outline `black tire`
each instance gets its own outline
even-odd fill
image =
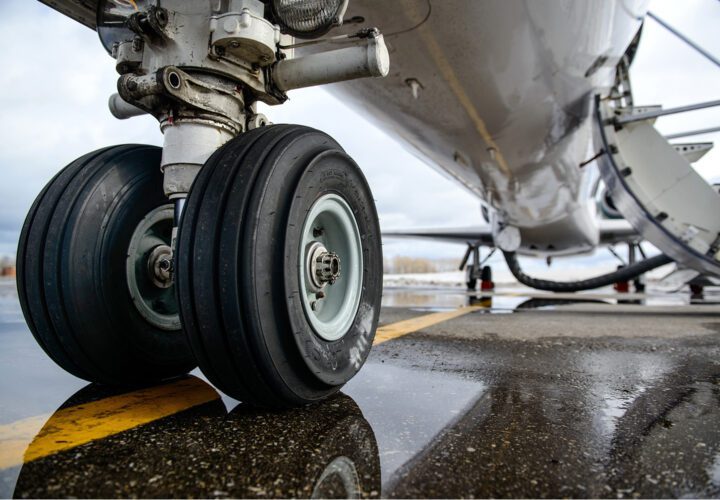
[[[379,225],[373,199],[366,181],[359,168],[334,140],[322,132],[302,126],[277,125],[251,131],[231,141],[208,160],[192,187],[185,209],[179,234],[177,282],[182,323],[203,373],[222,391],[247,403],[273,407],[295,406],[321,400],[336,392],[359,370],[369,353],[378,320],[382,287],[382,258]],[[327,192],[338,193],[353,210],[362,240],[362,291],[359,304],[351,325],[342,338],[331,343],[317,336],[305,316],[299,293],[299,232],[305,216],[316,198]]]
[[[152,146],[126,145],[103,149],[89,154],[68,165],[47,185],[35,201],[24,223],[19,242],[17,261],[17,284],[22,309],[30,330],[44,351],[61,367],[76,376],[90,381],[114,385],[132,385],[183,374],[192,369],[195,363],[185,337],[179,329],[172,331],[161,330],[148,323],[133,304],[126,281],[126,261],[129,242],[136,226],[152,210],[168,203],[162,189],[162,175],[159,169],[161,149]]]

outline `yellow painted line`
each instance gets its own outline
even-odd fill
[[[173,382],[59,410],[46,421],[47,416],[36,416],[0,426],[0,469],[12,467],[82,445],[92,441],[108,437],[220,398],[219,394],[209,385],[200,379],[192,377]]]
[[[451,311],[434,313],[417,317],[387,325],[379,328],[377,330],[373,345],[379,344],[420,330],[470,313],[477,310],[484,309],[486,307],[478,306],[467,306]]]
[[[218,394],[210,385],[199,379],[192,377],[170,383],[127,393],[59,410],[51,416],[39,415],[0,426],[0,469],[6,469],[120,433],[220,398]],[[450,311],[434,313],[398,322],[378,328],[373,344],[382,343],[467,314],[484,307],[478,306],[469,306]]]

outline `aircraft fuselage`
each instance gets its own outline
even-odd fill
[[[552,254],[566,254],[590,250],[598,244],[598,228],[590,192],[597,173],[579,165],[594,154],[591,106],[594,95],[608,90],[613,83],[617,65],[640,26],[648,4],[645,0],[573,1],[541,0],[484,1],[468,0],[438,1],[400,0],[352,0],[347,17],[364,16],[366,26],[378,26],[385,34],[392,60],[391,74],[385,79],[350,82],[335,85],[330,88],[366,112],[381,127],[408,144],[431,165],[438,168],[495,208],[497,223],[518,227],[522,237],[521,250]],[[358,26],[347,26],[343,30],[354,31]]]

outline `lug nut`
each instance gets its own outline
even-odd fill
[[[166,272],[170,272],[172,269],[172,262],[168,259],[161,259],[159,263],[159,267],[161,271]]]

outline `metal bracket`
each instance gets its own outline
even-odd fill
[[[143,37],[149,42],[159,44],[170,37],[166,29],[169,22],[169,14],[167,10],[161,7],[153,6],[149,6],[147,10],[138,12],[129,17],[127,21],[127,27],[132,31]]]
[[[162,77],[163,85],[168,95],[187,106],[205,112],[223,117],[236,125],[238,133],[243,132],[245,128],[244,100],[240,91],[237,87],[231,87],[226,84],[222,84],[220,80],[212,83],[207,75],[202,79],[196,78],[185,72],[175,67],[165,67],[158,75]]]
[[[123,75],[118,82],[118,92],[125,101],[137,107],[158,115],[158,109],[164,108],[164,112],[176,119],[183,117],[183,110],[178,108],[178,103],[189,110],[203,112],[210,116],[205,117],[222,123],[227,126],[236,134],[244,131],[246,126],[243,95],[237,87],[206,74],[200,79],[174,66],[168,66],[151,75]]]

